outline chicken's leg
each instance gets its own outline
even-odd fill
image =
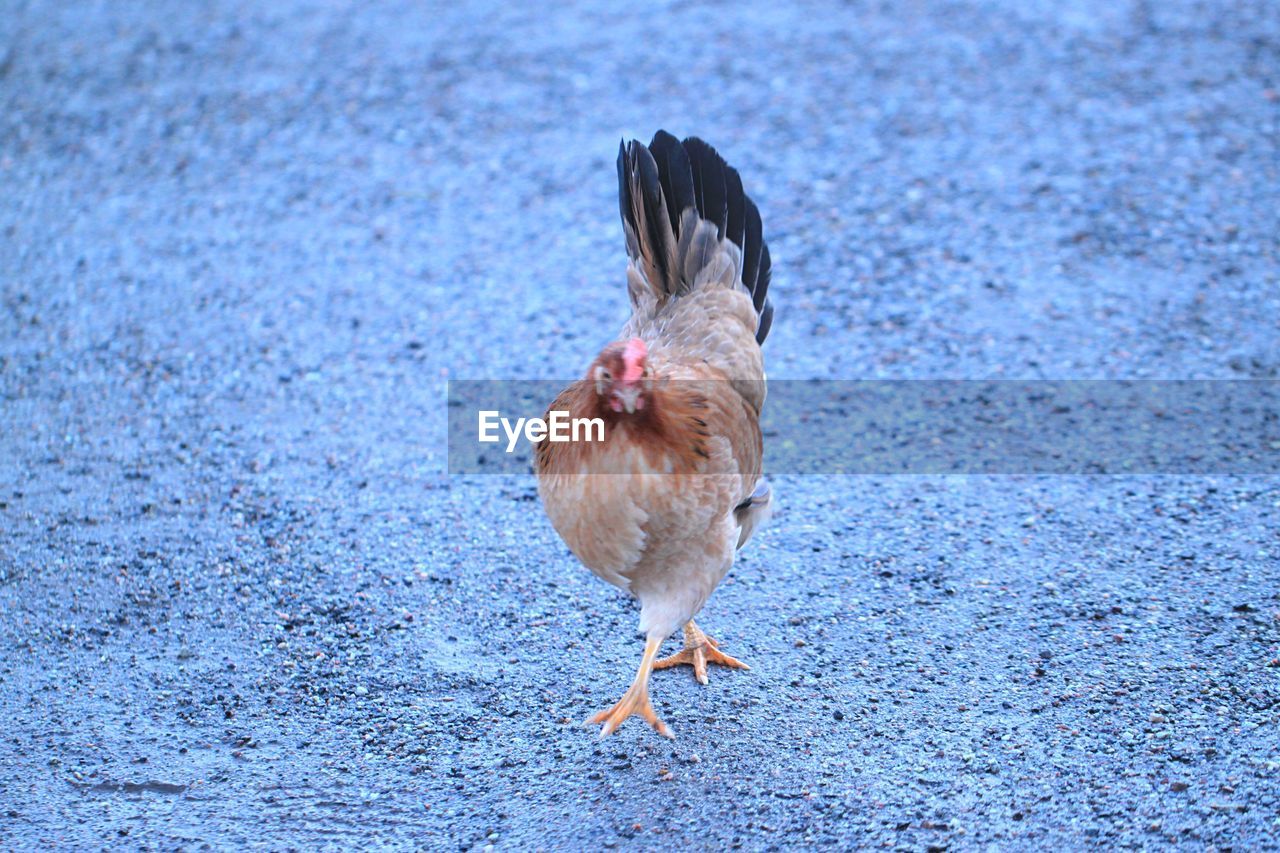
[[[746,664],[719,651],[717,642],[703,633],[691,619],[684,628],[685,645],[683,650],[673,655],[657,661],[653,664],[653,669],[662,669],[682,664],[692,664],[696,681],[704,685],[708,683],[707,672],[707,664],[711,663],[744,670],[749,669]]]
[[[591,717],[586,724],[603,724],[601,731],[601,739],[611,734],[631,715],[638,715],[644,718],[657,732],[665,737],[674,739],[674,735],[670,729],[656,714],[650,702],[647,687],[654,660],[664,638],[657,635],[651,635],[647,640],[639,670],[633,683],[623,696],[614,706]]]

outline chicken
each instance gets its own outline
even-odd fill
[[[706,684],[708,663],[746,670],[747,665],[727,655],[692,621],[731,567],[736,553],[768,514],[771,494],[762,476],[762,439],[758,419],[766,395],[761,346],[771,325],[772,307],[767,298],[771,264],[757,208],[744,193],[740,177],[708,144],[694,137],[681,141],[660,130],[647,147],[635,140],[621,147],[618,162],[620,204],[628,256],[627,285],[633,314],[616,340],[603,348],[580,379],[558,395],[548,411],[567,411],[572,418],[600,418],[604,424],[603,441],[537,442],[535,457],[539,492],[550,521],[576,557],[596,575],[638,598],[645,647],[635,681],[616,704],[586,721],[602,725],[601,738],[613,732],[630,716],[639,715],[663,736],[674,737],[649,702],[648,683],[651,670],[689,663],[699,683]],[[655,658],[665,639],[683,626],[684,650],[660,661]]]

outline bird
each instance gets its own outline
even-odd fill
[[[652,670],[690,664],[697,682],[706,685],[708,664],[743,670],[750,667],[725,653],[693,620],[731,568],[736,554],[771,513],[774,496],[762,472],[763,444],[759,420],[767,391],[762,346],[770,330],[774,311],[768,295],[772,264],[758,208],[744,191],[741,177],[713,147],[695,136],[681,140],[660,129],[647,146],[636,140],[620,143],[617,165],[620,210],[627,254],[626,285],[632,314],[618,335],[600,350],[581,377],[562,391],[547,409],[603,422],[602,432],[574,442],[539,440],[533,449],[539,496],[552,526],[579,561],[600,578],[631,594],[640,603],[639,632],[646,638],[640,665],[632,684],[615,704],[586,720],[606,738],[631,716],[639,716],[663,737],[674,738],[672,730],[654,711],[648,689]],[[681,629],[685,646],[676,654],[657,660],[663,641]]]

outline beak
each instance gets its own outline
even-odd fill
[[[637,410],[641,389],[638,385],[631,385],[616,387],[614,391],[615,398],[619,400],[628,414],[634,413]]]

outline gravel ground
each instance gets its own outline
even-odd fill
[[[1131,846],[1280,848],[1280,477],[774,477],[781,508],[704,611],[704,626],[753,668],[696,685],[687,671],[658,672],[651,687],[674,744],[634,721],[605,743],[575,724],[618,697],[639,660],[635,607],[575,564],[540,512],[531,477],[445,476],[445,379],[574,376],[626,314],[613,165],[618,139],[665,128],[710,139],[739,168],[763,212],[775,263],[771,376],[835,378],[1153,377],[1274,378],[1280,375],[1280,19],[1271,3],[1021,2],[580,4],[573,9],[470,3],[10,3],[0,18],[0,533],[0,846],[310,846],[762,848],[801,843],[925,848]]]

